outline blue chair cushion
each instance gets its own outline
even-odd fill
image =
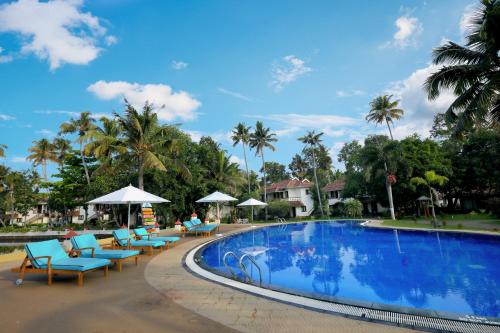
[[[96,258],[109,259],[122,259],[126,258],[140,254],[140,251],[134,250],[95,250],[94,253],[94,257]],[[84,254],[82,253],[82,257],[90,258],[91,254],[91,253]],[[82,252],[86,252],[88,251],[84,251]]]
[[[83,258],[79,257],[77,258],[68,258],[51,261],[51,268],[54,269],[59,270],[82,271],[86,271],[97,268],[103,267],[108,265],[112,262],[106,259],[92,258]],[[47,269],[47,264],[43,264],[38,268]]]
[[[131,246],[136,247],[147,247],[151,246],[156,247],[160,247],[165,245],[165,242],[161,241],[156,241],[138,240],[131,240]]]
[[[55,239],[45,241],[29,243],[25,244],[25,250],[33,265],[37,268],[43,268],[43,266],[47,264],[47,258],[33,260],[33,258],[41,256],[51,256],[51,263],[64,259],[68,259],[69,257],[59,242]]]
[[[113,235],[116,241],[122,246],[127,246],[128,244],[126,240],[119,240],[122,239],[127,239],[127,238],[132,240],[132,238],[130,235],[128,230],[123,228],[124,229],[118,229],[113,231]]]
[[[144,236],[146,236],[147,239],[148,234],[149,234],[145,228],[136,228],[138,229],[133,229],[134,234],[139,237],[142,238]]]
[[[152,237],[151,240],[156,241],[171,242],[175,242],[179,241],[180,238],[175,236],[159,236],[157,237]]]
[[[197,228],[196,229],[196,230],[201,231],[211,231],[217,228],[219,226],[216,224],[211,224],[207,225],[201,226]]]
[[[93,234],[83,234],[81,235],[75,236],[71,238],[71,242],[74,249],[93,248],[96,250],[100,250],[102,248]],[[90,257],[91,253],[91,250],[83,250],[82,252],[82,256]]]

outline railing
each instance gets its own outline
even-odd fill
[[[241,270],[245,277],[244,282],[246,283],[253,284],[253,280],[251,276],[248,272],[244,263],[244,258],[248,258],[251,263],[258,269],[259,275],[259,286],[262,287],[262,272],[260,267],[254,259],[248,254],[243,255],[238,259],[237,255],[234,252],[230,251],[224,254],[223,259],[223,263],[226,268],[231,273],[232,277],[236,279],[237,275],[233,269],[229,265],[227,262],[227,257],[231,256],[235,258],[239,264]]]

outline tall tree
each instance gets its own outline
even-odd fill
[[[301,155],[297,154],[292,158],[292,160],[288,167],[290,169],[292,176],[302,179],[306,177],[308,170],[309,165],[308,164],[306,160],[301,156]]]
[[[394,119],[399,120],[405,112],[403,110],[398,108],[399,100],[391,101],[392,95],[377,96],[370,104],[370,111],[366,118],[367,122],[373,122],[377,124],[385,122],[387,125],[390,135],[391,140],[393,140],[393,134],[390,125]],[[391,217],[394,221],[395,219],[394,206],[392,192],[392,187],[391,183],[389,179],[389,175],[387,165],[387,161],[385,161],[384,165],[386,173],[386,178],[385,182],[389,201],[389,206]]]
[[[54,139],[52,144],[54,148],[54,152],[58,163],[61,167],[62,166],[66,157],[71,149],[71,145],[70,141],[65,139],[61,137],[58,137]]]
[[[27,159],[32,161],[34,166],[42,165],[42,172],[44,180],[48,182],[47,167],[47,162],[49,161],[58,162],[57,156],[54,151],[54,146],[46,139],[44,138],[37,141],[33,141],[33,146],[27,150],[31,153],[27,158]]]
[[[464,46],[450,41],[438,47],[433,50],[433,64],[442,65],[437,71],[430,75],[425,84],[429,99],[434,100],[446,89],[451,89],[457,97],[448,108],[446,112],[447,120],[454,124],[454,136],[458,137],[478,125],[491,122],[493,126],[498,126],[500,122],[500,16],[500,0],[483,0],[470,20]]]
[[[367,122],[373,122],[377,124],[386,123],[390,134],[391,140],[393,140],[393,136],[390,124],[393,123],[393,120],[399,120],[403,116],[404,112],[403,110],[398,108],[399,100],[391,101],[392,95],[386,95],[382,96],[379,96],[370,102],[370,111],[366,117]]]
[[[95,121],[92,117],[90,112],[81,112],[79,118],[75,119],[73,118],[68,122],[61,124],[60,129],[60,134],[72,133],[76,133],[77,135],[76,141],[79,145],[81,158],[84,169],[86,180],[89,187],[90,185],[90,176],[87,163],[85,159],[84,147],[85,143],[89,141],[90,137],[90,132],[91,134],[95,127]]]
[[[7,147],[8,146],[4,144],[0,144],[0,158],[3,157],[5,157],[5,150]]]
[[[276,182],[289,178],[289,174],[287,173],[285,165],[281,164],[277,162],[265,162],[265,165],[267,177],[268,181],[273,183]],[[260,171],[263,172],[262,168]]]
[[[264,200],[267,204],[267,186],[265,162],[264,153],[265,147],[275,152],[276,148],[271,143],[277,141],[276,134],[271,132],[270,128],[266,128],[261,121],[257,121],[254,132],[250,136],[250,147],[256,149],[256,155],[260,155],[262,160],[263,180]],[[266,208],[265,218],[267,219],[267,210]]]
[[[240,143],[242,144],[244,156],[246,172],[247,176],[248,193],[250,194],[251,191],[250,176],[247,158],[246,151],[246,147],[249,143],[250,137],[250,131],[251,127],[244,124],[244,123],[239,122],[233,130],[232,133],[233,147]]]
[[[167,171],[166,164],[169,159],[167,153],[175,149],[176,145],[175,141],[167,136],[167,131],[170,126],[160,124],[157,115],[153,110],[153,106],[146,102],[142,109],[142,112],[138,112],[132,105],[126,101],[126,107],[125,114],[122,116],[116,113],[115,116],[123,131],[121,141],[120,151],[127,151],[120,156],[126,159],[132,159],[136,164],[138,175],[138,187],[144,190],[144,173],[145,169],[154,169],[163,171]]]
[[[318,133],[314,131],[308,131],[304,136],[297,139],[306,145],[306,149],[309,145],[312,151],[312,162],[313,172],[315,184],[318,200],[320,211],[322,217],[324,215],[322,203],[322,198],[320,192],[320,188],[317,175],[316,166],[316,157],[315,150],[317,146],[321,141],[322,132]]]

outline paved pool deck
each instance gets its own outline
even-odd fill
[[[101,272],[91,273],[85,276],[84,287],[78,288],[75,276],[56,277],[52,286],[47,286],[46,277],[29,275],[22,286],[18,287],[13,284],[18,275],[10,272],[10,268],[20,264],[19,255],[6,262],[0,262],[0,331],[11,332],[121,332],[254,332],[367,332],[416,332],[409,329],[357,320],[310,310],[262,298],[214,283],[194,276],[184,268],[182,259],[189,250],[212,238],[204,238],[188,236],[181,239],[177,246],[154,256],[141,255],[138,268],[131,264],[125,264],[122,274],[111,269],[108,278],[103,278]],[[222,225],[221,232],[225,234],[249,228],[243,225]]]

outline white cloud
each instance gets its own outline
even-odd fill
[[[472,4],[470,4],[466,6],[462,15],[459,25],[460,29],[460,33],[461,33],[463,37],[468,34],[469,31],[471,27],[472,19],[474,15],[476,10],[477,10],[476,3]]]
[[[242,159],[234,155],[231,155],[229,159],[229,162],[238,164],[240,168],[241,167],[245,167],[245,163],[244,159]]]
[[[72,0],[68,1],[56,0],[44,2],[36,0],[20,0],[0,6],[0,32],[14,33],[21,36],[21,53],[28,54],[32,53],[41,59],[48,61],[52,71],[66,63],[80,65],[85,65],[97,58],[102,49],[98,45],[102,42],[109,45],[117,40],[112,36],[106,36],[106,30],[101,24],[98,17],[94,16],[89,12],[82,12],[83,0]]]
[[[15,120],[16,118],[12,116],[5,114],[0,114],[0,120],[3,121]]]
[[[366,93],[362,90],[351,90],[347,91],[343,90],[340,90],[336,91],[336,96],[339,97],[347,97],[358,96],[362,96]]]
[[[109,46],[116,44],[118,41],[117,37],[110,35],[111,36],[106,36],[105,41],[106,45]]]
[[[34,113],[41,114],[50,115],[54,114],[59,115],[68,115],[72,117],[78,117],[80,114],[80,112],[73,111],[59,110],[35,110]]]
[[[455,99],[455,95],[450,90],[444,90],[436,100],[430,101],[423,87],[425,80],[433,73],[439,69],[439,66],[433,65],[428,65],[427,67],[416,70],[405,79],[394,83],[388,88],[386,92],[394,95],[394,98],[400,100],[400,106],[405,112],[404,118],[396,123],[393,133],[396,138],[400,139],[413,133],[417,133],[422,136],[427,137],[431,128],[435,114],[444,112]]]
[[[302,76],[312,71],[312,68],[305,65],[305,61],[293,55],[288,55],[283,57],[281,62],[275,62],[272,67],[272,79],[270,83],[271,87],[278,91],[282,90],[285,86],[293,82]]]
[[[51,138],[56,136],[56,133],[48,129],[42,129],[35,132],[36,133],[48,138]]]
[[[10,55],[2,55],[1,53],[5,52],[4,51],[4,50],[1,46],[0,48],[0,63],[7,63],[13,60],[13,57]]]
[[[188,67],[188,63],[182,61],[178,61],[174,60],[171,63],[171,68],[175,70],[180,70],[184,69]]]
[[[22,156],[14,156],[9,160],[13,163],[26,163],[27,161],[26,157]]]
[[[236,92],[220,87],[218,87],[217,90],[219,93],[223,94],[239,99],[249,102],[253,101],[252,100],[252,99],[240,93]]]
[[[161,84],[147,84],[131,83],[123,81],[112,81],[108,82],[100,80],[89,86],[87,90],[95,95],[100,99],[105,100],[119,99],[126,98],[135,108],[142,108],[146,101],[152,103],[158,116],[161,120],[170,121],[177,119],[186,120],[191,120],[196,118],[195,110],[201,106],[201,102],[192,97],[189,93],[182,91],[174,92],[169,85]]]
[[[409,46],[417,46],[417,37],[421,34],[423,30],[423,26],[421,22],[415,17],[413,17],[408,14],[397,18],[395,22],[397,29],[396,33],[393,35],[393,39],[381,45],[382,48],[389,47],[395,47],[403,49]]]
[[[184,132],[190,136],[192,141],[197,142],[199,142],[201,138],[204,135],[201,132],[192,130],[183,130],[183,132]]]

